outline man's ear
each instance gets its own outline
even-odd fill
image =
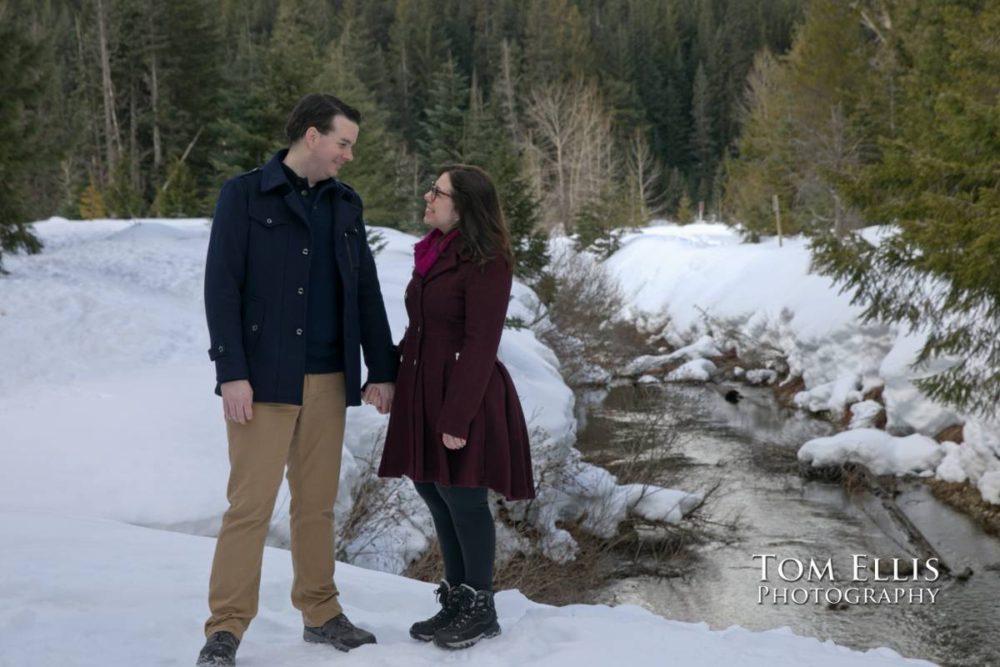
[[[310,126],[306,131],[304,137],[305,142],[307,147],[311,148],[315,145],[316,139],[319,135],[319,131],[313,126]]]

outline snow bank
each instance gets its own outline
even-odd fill
[[[47,248],[40,256],[7,258],[12,275],[0,280],[0,347],[5,353],[0,382],[0,506],[54,511],[70,507],[84,515],[205,535],[215,535],[226,507],[227,448],[220,400],[212,395],[214,380],[202,305],[202,280],[209,227],[206,220],[72,221],[55,219],[35,225]],[[614,477],[581,461],[576,450],[572,392],[562,380],[555,355],[529,329],[505,330],[498,353],[516,382],[532,436],[536,471],[558,470],[540,502],[511,508],[526,517],[545,538],[542,543],[551,557],[566,558],[575,553],[575,543],[555,522],[593,515],[588,525],[605,535],[632,511]],[[399,573],[426,548],[434,531],[426,508],[408,483],[385,482],[380,489],[388,504],[345,537],[343,530],[358,494],[374,473],[388,418],[367,406],[349,409],[337,511],[343,546],[354,563]],[[387,244],[376,259],[394,339],[400,340],[406,321],[402,295],[411,274],[414,237],[389,229],[379,229]],[[288,544],[288,490],[282,484],[268,541],[276,546]],[[539,307],[532,291],[519,283],[515,284],[508,316],[530,321]],[[528,547],[512,538],[505,553]]]
[[[798,460],[813,466],[838,465],[847,462],[862,463],[877,475],[900,475],[910,473],[928,473],[936,469],[944,456],[943,448],[933,439],[917,434],[904,437],[895,437],[883,431],[869,428],[859,428],[842,432],[832,436],[814,439],[807,442],[799,449]]]
[[[868,427],[875,415],[871,405],[855,409],[867,392],[881,387],[889,432],[901,436],[916,433],[933,436],[949,426],[966,422],[967,443],[951,453],[942,473],[951,478],[963,475],[979,487],[984,499],[1000,503],[1000,451],[988,443],[1000,438],[1000,424],[983,424],[928,399],[916,387],[913,381],[944,369],[951,361],[941,360],[919,369],[912,367],[925,338],[921,332],[908,332],[898,327],[860,321],[861,309],[828,278],[811,272],[808,242],[802,238],[787,238],[781,247],[773,237],[757,244],[743,244],[737,232],[726,225],[705,223],[680,226],[662,221],[622,238],[623,247],[605,262],[627,295],[626,315],[678,346],[688,346],[712,334],[719,349],[735,349],[739,355],[771,355],[761,370],[779,370],[777,358],[783,359],[791,376],[801,376],[806,388],[793,398],[800,408],[839,417],[850,408],[855,428]],[[887,231],[873,227],[862,232],[876,243]],[[764,379],[756,373],[753,382]]]

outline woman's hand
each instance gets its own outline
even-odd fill
[[[373,383],[366,386],[363,396],[363,401],[368,404],[373,405],[381,415],[389,414],[394,393],[394,383]]]
[[[456,437],[449,434],[442,434],[442,439],[445,446],[446,447],[451,450],[457,450],[463,448],[466,444],[466,439]]]

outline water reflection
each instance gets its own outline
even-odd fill
[[[759,631],[787,626],[796,632],[860,649],[889,646],[903,655],[955,666],[1000,665],[1000,542],[979,530],[971,521],[935,500],[923,485],[907,484],[897,501],[955,571],[969,566],[975,573],[967,582],[945,577],[936,582],[908,581],[878,585],[901,589],[901,604],[828,604],[824,598],[803,604],[760,602],[761,567],[754,554],[775,554],[777,558],[822,563],[831,558],[838,582],[788,583],[788,587],[847,588],[853,575],[853,556],[907,560],[915,554],[876,499],[861,494],[848,495],[839,484],[803,481],[798,474],[795,451],[806,439],[831,434],[832,425],[777,406],[768,389],[739,388],[745,398],[736,405],[725,402],[713,388],[675,385],[616,386],[604,395],[596,392],[580,398],[579,448],[596,459],[613,457],[617,451],[640,439],[650,448],[669,447],[671,464],[659,482],[689,491],[701,491],[720,481],[724,492],[712,499],[711,517],[741,521],[734,538],[699,546],[697,563],[685,577],[666,579],[638,577],[617,581],[602,592],[602,602],[638,604],[675,620],[704,622],[717,630],[736,624]],[[907,603],[905,595],[917,595],[916,588],[939,588],[935,602]],[[651,423],[659,431],[657,437],[647,435]]]

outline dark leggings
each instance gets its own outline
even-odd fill
[[[495,555],[495,526],[488,502],[487,487],[475,487],[444,486],[434,482],[414,482],[414,486],[429,508],[434,522],[445,567],[445,578],[451,586],[457,586],[464,583],[478,591],[492,591],[493,567]]]

